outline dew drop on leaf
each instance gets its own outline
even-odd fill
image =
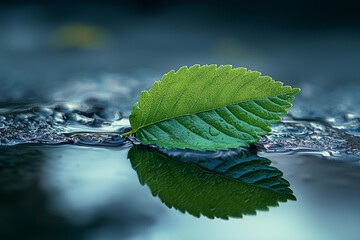
[[[215,136],[219,135],[220,132],[216,129],[212,127],[209,127],[209,132],[211,136]]]

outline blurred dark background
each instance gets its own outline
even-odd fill
[[[341,78],[342,83],[355,83],[359,74],[360,50],[360,22],[359,5],[350,0],[314,1],[267,1],[263,0],[251,1],[130,1],[11,1],[3,2],[0,7],[0,101],[14,101],[52,99],[55,92],[65,84],[70,84],[80,78],[95,78],[103,73],[123,74],[139,81],[145,81],[144,87],[151,85],[152,81],[161,78],[162,74],[185,65],[202,64],[231,64],[235,67],[242,66],[252,70],[257,70],[278,80],[305,88],[307,83],[316,83],[329,88]]]
[[[326,116],[332,111],[341,118],[340,129],[350,130],[359,136],[360,116],[359,78],[360,72],[360,9],[358,2],[347,0],[311,1],[289,0],[265,1],[95,1],[21,1],[13,0],[0,3],[0,114],[9,113],[6,117],[0,118],[0,130],[6,126],[1,121],[14,127],[6,131],[10,139],[28,128],[38,137],[44,137],[43,131],[54,135],[53,129],[48,123],[41,132],[37,123],[32,126],[21,117],[21,111],[32,109],[28,104],[55,105],[50,109],[40,110],[40,115],[48,116],[55,107],[55,113],[68,113],[66,108],[58,110],[55,106],[60,101],[67,103],[87,101],[89,106],[98,104],[117,113],[110,120],[127,115],[142,90],[148,88],[165,73],[185,65],[202,64],[227,64],[259,71],[302,90],[295,101],[292,114],[303,118]],[[182,221],[168,217],[173,215],[182,218],[175,210],[170,214],[165,207],[139,184],[136,175],[126,158],[127,152],[118,149],[78,148],[70,146],[21,145],[17,147],[0,147],[0,239],[129,239],[140,234],[139,240],[151,227],[159,225],[156,231],[173,231],[178,237],[191,227],[202,236],[211,229],[224,239],[224,234],[251,234],[250,228],[235,221],[231,232],[225,222],[212,225],[203,218],[204,224],[198,228],[199,222],[185,215]],[[300,239],[320,239],[312,231],[322,230],[324,239],[341,239],[344,235],[357,236],[358,202],[359,170],[352,166],[310,158],[306,159],[286,156],[281,169],[293,186],[300,205],[292,205],[296,211],[287,210],[271,219],[258,217],[251,229],[258,234],[270,235],[277,232]],[[73,124],[75,118],[70,120],[70,130],[84,132],[90,129]],[[258,231],[259,227],[271,223],[279,226],[273,231]],[[336,125],[336,119],[330,118],[329,122]],[[19,113],[9,117],[15,108]],[[285,222],[297,228],[280,225]],[[322,134],[313,141],[321,142]],[[325,130],[315,123],[314,128]],[[342,118],[340,113],[351,113]],[[320,111],[326,105],[326,111]]]

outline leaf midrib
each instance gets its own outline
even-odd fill
[[[167,118],[144,125],[136,129],[123,134],[120,136],[128,136],[137,132],[138,130],[148,126],[152,125],[165,121],[179,117],[188,116],[201,113],[204,112],[212,111],[213,110],[231,106],[240,104],[241,103],[251,102],[251,101],[267,99],[272,97],[276,97],[288,94],[292,95],[291,94],[291,92],[295,89],[293,88],[291,89],[290,89],[288,93],[283,93],[278,95],[270,96],[262,98],[258,98],[240,102],[227,105],[210,109],[189,114],[186,114],[178,116]]]

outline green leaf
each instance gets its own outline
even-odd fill
[[[143,91],[138,102],[133,107],[130,119],[132,131],[122,135],[127,136],[136,132],[136,138],[145,145],[154,144],[167,149],[173,148],[203,150],[212,150],[242,147],[248,147],[250,143],[256,143],[259,139],[259,135],[265,135],[271,131],[270,125],[281,120],[281,116],[287,113],[286,109],[292,106],[290,102],[294,99],[294,95],[301,90],[284,85],[280,82],[276,82],[267,76],[263,76],[257,71],[248,71],[244,68],[233,68],[229,65],[216,67],[216,65],[204,66],[195,65],[190,68],[182,67],[177,72],[171,71],[163,76],[162,81],[156,81],[149,91]]]
[[[236,155],[221,158],[193,157],[170,156],[153,148],[135,145],[129,152],[128,156],[130,159],[132,166],[137,172],[139,180],[142,185],[148,185],[153,195],[158,196],[163,203],[170,208],[174,207],[183,213],[186,212],[198,217],[202,215],[212,218],[220,218],[227,219],[230,217],[241,217],[244,215],[252,215],[256,214],[256,210],[268,210],[268,206],[278,206],[278,203],[296,199],[289,187],[289,183],[285,179],[281,178],[282,174],[278,169],[269,166],[270,160],[258,156],[253,154],[248,151],[243,151]]]

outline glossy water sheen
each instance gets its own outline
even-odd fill
[[[30,232],[31,239],[63,239],[69,237],[73,239],[193,239],[203,238],[210,239],[232,239],[236,238],[255,239],[294,239],[341,239],[345,232],[350,238],[358,233],[360,189],[360,167],[341,164],[321,159],[292,155],[282,155],[266,154],[265,156],[276,160],[273,165],[284,173],[284,178],[289,181],[298,201],[280,203],[280,207],[270,207],[269,212],[257,211],[257,216],[245,216],[241,219],[209,219],[205,217],[197,218],[187,213],[184,214],[163,204],[158,197],[153,197],[148,187],[140,185],[137,175],[127,158],[127,150],[120,150],[116,148],[95,148],[72,146],[17,146],[11,148],[1,149],[1,215],[1,232],[6,236],[21,237]],[[15,230],[19,228],[24,230],[20,232]],[[347,219],[346,224],[342,219]]]

